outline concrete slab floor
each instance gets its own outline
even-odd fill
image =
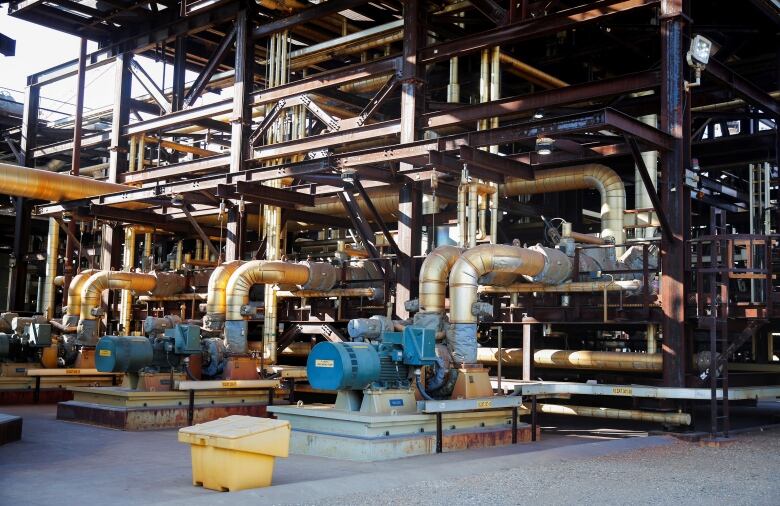
[[[376,494],[381,488],[441,479],[456,479],[474,474],[563,461],[584,459],[639,449],[673,444],[675,440],[666,436],[647,436],[647,430],[656,427],[634,423],[588,420],[580,424],[569,418],[566,430],[549,429],[540,442],[504,447],[408,458],[394,461],[363,463],[302,456],[278,459],[274,474],[274,486],[264,489],[231,493],[217,493],[191,485],[189,446],[177,442],[176,431],[125,432],[63,422],[55,419],[56,406],[16,406],[3,408],[3,412],[24,417],[23,440],[0,448],[0,504],[24,506],[110,503],[114,505],[137,504],[239,504],[264,502],[273,504],[290,503],[313,503],[347,494]],[[548,418],[541,424],[558,423],[555,419]]]

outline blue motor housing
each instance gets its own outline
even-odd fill
[[[146,337],[134,336],[104,336],[98,342],[95,353],[95,365],[98,371],[109,373],[118,373],[135,372],[152,363],[153,359],[153,348],[151,342]]]
[[[435,352],[435,332],[430,329],[408,327],[402,332],[383,332],[375,341],[359,342],[322,342],[316,345],[309,354],[307,365],[308,380],[313,388],[327,390],[362,390],[370,386],[377,388],[408,388],[410,381],[410,367],[421,367],[435,364],[437,359]]]
[[[309,383],[316,389],[329,390],[361,390],[367,387],[379,377],[380,369],[380,358],[375,345],[368,343],[344,343],[322,342],[316,345],[309,354],[307,362],[307,371]]]

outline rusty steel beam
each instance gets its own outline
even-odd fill
[[[344,189],[338,193],[338,198],[342,203],[354,228],[358,233],[366,249],[370,254],[372,259],[380,259],[381,255],[376,247],[374,233],[363,214],[351,191]],[[384,275],[384,268],[377,260],[375,263]]]
[[[448,173],[459,178],[462,175],[464,167],[464,161],[451,154],[444,153],[436,150],[428,151],[428,161],[430,166],[439,171]],[[494,172],[476,166],[474,167],[469,167],[469,175],[492,182],[500,183],[504,183],[504,177]]]
[[[287,30],[297,25],[313,21],[329,15],[335,14],[339,12],[357,7],[367,2],[367,0],[330,0],[302,10],[290,16],[263,24],[254,29],[252,36],[254,40]]]
[[[249,141],[252,146],[257,146],[265,133],[273,124],[278,118],[282,111],[286,106],[286,99],[280,99],[267,113],[263,119],[254,130],[250,133]]]
[[[153,80],[138,62],[134,59],[131,60],[129,70],[138,81],[165,113],[169,113],[172,112],[172,105],[167,99],[163,91],[156,84]]]
[[[119,182],[126,184],[157,181],[173,177],[184,176],[194,176],[202,172],[226,172],[230,163],[230,159],[229,155],[219,155],[211,157],[201,158],[196,160],[154,168],[150,168],[142,171],[130,172],[126,172],[119,175]]]
[[[464,106],[449,110],[430,113],[423,115],[421,121],[421,128],[438,128],[466,122],[474,122],[487,117],[499,117],[530,112],[588,101],[589,102],[614,96],[658,88],[660,84],[660,75],[656,72],[644,72],[615,78],[568,86],[560,89],[548,90],[524,96],[506,98],[485,103]]]
[[[210,57],[206,65],[191,86],[184,97],[184,108],[190,108],[200,96],[214,73],[217,69],[226,55],[232,44],[235,38],[236,32],[235,24],[230,31],[223,37],[219,44]]]
[[[191,213],[190,206],[187,202],[182,202],[180,207],[192,227],[203,242],[208,248],[211,254],[216,258],[220,258],[221,256],[220,251],[214,246],[209,237],[204,231],[200,224],[194,218]]]
[[[240,181],[235,184],[237,193],[248,197],[253,200],[263,203],[266,200],[286,203],[286,207],[292,205],[308,206],[310,207],[315,205],[315,200],[314,195],[286,189],[275,188],[251,182]]]
[[[543,17],[514,23],[459,39],[425,47],[418,52],[418,64],[428,65],[455,57],[469,54],[492,47],[501,45],[510,41],[515,44],[543,36],[556,33],[581,24],[602,19],[606,17],[640,8],[657,5],[660,0],[599,0]]]
[[[361,183],[357,178],[352,183],[352,185],[358,192],[369,210],[375,221],[379,226],[392,250],[395,255],[400,256],[402,253],[381,215],[377,210],[373,204],[370,197]]]
[[[80,217],[87,218],[96,218],[123,223],[129,223],[153,226],[170,232],[177,233],[188,234],[192,232],[192,228],[188,225],[184,223],[175,221],[168,216],[150,211],[141,211],[122,209],[101,205],[87,205],[76,208],[75,214]],[[219,236],[219,230],[211,227],[203,227],[204,231],[213,236]]]
[[[493,0],[470,0],[472,6],[488,18],[490,21],[499,26],[506,24],[509,20],[507,11]]]
[[[780,119],[780,103],[774,98],[757,86],[716,60],[711,58],[705,68],[705,72],[734,91],[738,95],[747,102],[766,113],[770,114],[776,119]]]
[[[533,180],[535,176],[533,168],[526,164],[506,157],[497,155],[489,152],[480,150],[465,145],[460,147],[460,156],[463,161],[468,164],[470,170],[474,166],[495,172],[503,176],[528,180]]]
[[[375,94],[369,103],[364,108],[358,116],[357,124],[360,126],[364,125],[369,118],[377,111],[392,92],[400,83],[398,75],[393,75]]]

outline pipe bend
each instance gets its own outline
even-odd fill
[[[420,272],[419,287],[419,293],[420,311],[433,312],[440,312],[445,310],[446,287],[450,271],[464,250],[463,248],[449,245],[444,245],[436,248],[428,254],[422,264]]]
[[[140,292],[151,292],[156,286],[157,280],[154,275],[134,272],[118,271],[108,271],[102,270],[92,274],[84,283],[81,293],[80,320],[94,320],[97,318],[92,315],[92,309],[100,306],[100,299],[103,291],[107,289],[119,289]]]
[[[65,314],[67,316],[75,316],[80,314],[81,306],[81,295],[84,284],[89,278],[92,275],[100,271],[97,269],[86,269],[77,274],[72,278],[68,287],[68,303]]]
[[[207,292],[206,320],[219,319],[224,319],[226,312],[226,301],[227,297],[226,286],[231,276],[244,262],[240,260],[236,260],[219,265],[214,270],[209,278]]]
[[[283,284],[304,285],[308,282],[310,270],[307,265],[291,263],[280,261],[268,261],[256,260],[245,263],[237,268],[230,277],[226,286],[226,321],[244,320],[246,318],[241,313],[241,308],[249,303],[249,291],[254,284]]]

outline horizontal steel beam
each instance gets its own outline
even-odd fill
[[[780,103],[774,98],[757,86],[716,60],[710,59],[709,63],[705,66],[705,71],[710,75],[736,92],[742,99],[766,113],[770,114],[776,119],[780,118]]]
[[[505,25],[501,27],[478,33],[456,40],[428,46],[419,51],[417,63],[425,65],[476,52],[496,46],[500,46],[510,42],[514,44],[566,30],[571,27],[587,22],[601,19],[605,17],[639,8],[660,4],[660,0],[600,0],[559,12],[551,15]]]
[[[477,167],[495,172],[505,177],[509,177],[530,180],[534,179],[534,170],[527,164],[509,158],[473,148],[469,146],[460,146],[460,157],[470,168]]]

